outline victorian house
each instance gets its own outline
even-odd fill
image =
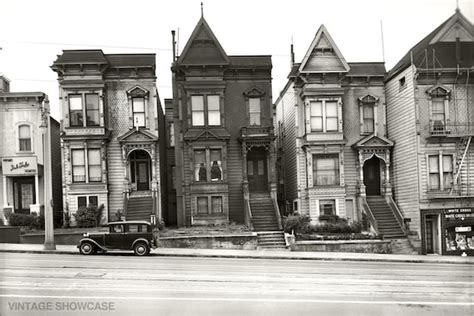
[[[280,218],[276,199],[275,158],[271,82],[271,56],[228,56],[202,16],[181,54],[173,63],[173,95],[177,206],[177,222],[179,226],[187,225],[214,224],[233,222],[245,223],[257,231],[280,229],[279,222]]]
[[[422,253],[453,254],[474,253],[473,235],[474,223],[474,151],[472,141],[474,134],[474,31],[473,24],[457,10],[454,14],[412,48],[394,67],[389,73],[386,81],[387,127],[390,138],[396,144],[393,150],[393,177],[394,197],[404,217],[410,220],[409,226],[422,240]]]
[[[60,226],[62,217],[61,173],[59,135],[59,123],[49,116],[49,103],[48,96],[41,92],[10,92],[10,81],[4,76],[0,74],[0,155],[1,161],[0,178],[0,219],[5,223],[10,213],[31,214],[35,213],[39,215],[43,213],[47,207],[51,207],[53,211],[55,224]]]
[[[156,87],[155,62],[155,54],[105,54],[100,50],[66,50],[53,62],[52,69],[58,73],[60,106],[62,111],[61,128],[64,209],[69,215],[73,224],[75,211],[89,205],[104,206],[102,222],[112,221],[122,218],[151,220],[162,219],[161,192],[160,153],[163,149],[159,137],[164,130],[164,117]]]
[[[275,103],[276,111],[275,127],[277,136],[277,162],[279,197],[279,203],[286,213],[297,212],[308,215],[314,223],[336,216],[353,220],[362,220],[363,216],[367,216],[373,230],[387,237],[405,237],[403,221],[392,198],[392,183],[390,175],[392,150],[394,146],[393,140],[387,137],[384,77],[386,72],[383,62],[369,62],[347,63],[325,26],[323,24],[317,32],[301,63],[295,63],[292,51],[293,66],[288,77],[288,81]]]

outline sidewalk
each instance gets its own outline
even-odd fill
[[[420,263],[470,264],[474,264],[474,257],[448,256],[405,255],[391,254],[354,253],[338,252],[293,252],[285,250],[242,250],[220,249],[202,249],[180,248],[158,248],[151,252],[151,256],[190,257],[229,258],[262,259],[312,260],[327,261],[357,261],[380,262],[397,262]],[[56,245],[56,250],[49,251],[43,249],[43,244],[10,244],[0,243],[0,252],[27,253],[69,254],[74,255],[81,255],[75,245]]]

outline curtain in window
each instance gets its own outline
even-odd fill
[[[444,130],[445,120],[445,115],[444,100],[441,98],[433,98],[432,101],[432,111],[433,129],[436,130]]]
[[[134,127],[144,127],[145,125],[145,103],[144,98],[134,98],[132,99],[133,111],[133,119]]]
[[[218,181],[222,180],[222,165],[221,150],[219,149],[211,149],[210,152],[210,157],[211,165],[210,169],[211,173],[211,181]]]
[[[70,126],[76,127],[83,126],[83,118],[82,99],[82,95],[69,95],[69,102]]]
[[[338,113],[337,102],[330,101],[326,101],[326,131],[338,131]]]
[[[440,190],[440,185],[439,164],[439,157],[437,156],[430,156],[429,159],[429,189],[432,190]]]
[[[208,125],[218,126],[221,125],[220,109],[219,100],[219,96],[217,95],[209,95],[211,96],[207,96],[207,100],[208,104],[207,103],[208,109]]]
[[[98,94],[86,94],[86,110],[87,122],[87,126],[98,126],[99,124],[99,101]]]
[[[80,149],[81,150],[72,150],[72,166],[73,182],[85,182],[85,167],[84,150]]]
[[[195,181],[207,181],[207,170],[206,157],[206,153],[204,149],[202,150],[195,150],[194,152],[195,172]]]
[[[31,151],[31,133],[30,126],[28,125],[23,125],[19,126],[19,147],[20,151]]]
[[[452,156],[450,155],[443,155],[443,186],[445,190],[451,188],[453,179],[453,165]]]
[[[101,169],[101,164],[100,149],[89,149],[88,152],[88,161],[89,181],[92,182],[99,182],[102,180]]]
[[[339,185],[339,161],[338,156],[329,156],[319,157],[315,155],[313,159],[313,185]]]
[[[311,102],[310,105],[310,109],[311,117],[310,119],[311,131],[323,131],[323,121],[322,106],[322,102]]]
[[[205,123],[204,118],[204,107],[203,96],[192,96],[191,99],[192,120],[192,125],[195,126],[204,126]]]
[[[374,131],[374,110],[373,106],[369,105],[365,105],[361,108],[363,108],[363,133],[373,133]]]
[[[261,109],[260,98],[249,98],[249,112],[250,124],[251,126],[256,125],[258,126],[261,125]]]

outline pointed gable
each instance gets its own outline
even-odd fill
[[[353,145],[353,147],[358,149],[379,148],[390,148],[394,146],[394,142],[384,137],[372,134],[363,138]]]
[[[177,62],[181,65],[226,65],[230,63],[227,55],[223,49],[207,23],[203,17],[201,17],[185,47]]]
[[[158,137],[146,130],[142,129],[132,129],[127,132],[121,136],[118,137],[119,144],[120,143],[128,143],[147,142],[154,142],[158,140]]]
[[[314,38],[300,66],[299,71],[302,73],[316,73],[339,72],[348,72],[350,68],[337,46],[332,39],[324,25],[321,25]]]

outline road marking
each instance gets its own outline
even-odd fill
[[[207,297],[179,298],[181,297],[145,297],[123,296],[119,296],[115,297],[111,296],[63,296],[41,295],[28,295],[6,294],[0,294],[0,297],[11,298],[38,298],[61,299],[82,299],[105,300],[122,300],[126,299],[131,300],[144,300],[175,301],[209,301],[213,302],[218,301],[241,302],[268,302],[305,303],[330,303],[353,304],[375,304],[380,305],[384,304],[399,305],[441,305],[448,306],[452,305],[457,306],[474,306],[474,302],[438,302],[416,301],[374,301],[372,300],[368,301],[346,300],[297,299],[279,298],[280,299],[250,298],[221,298],[217,297],[213,298]]]

